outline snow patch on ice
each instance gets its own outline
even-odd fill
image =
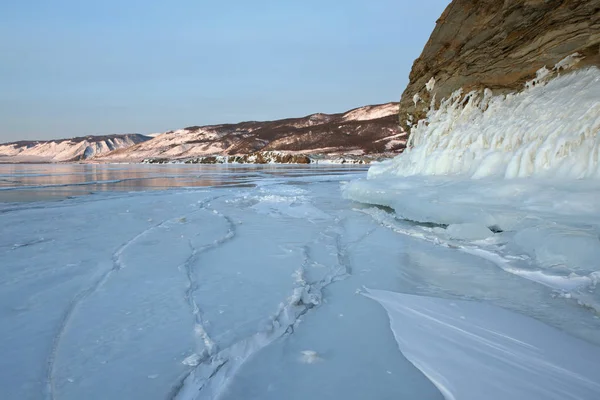
[[[313,364],[322,361],[322,359],[316,351],[312,350],[305,350],[301,352],[300,362],[307,364]]]
[[[198,365],[199,365],[202,360],[201,356],[195,353],[187,357],[182,361],[182,364],[194,367]]]
[[[312,204],[307,196],[272,194],[267,194],[254,197],[257,202],[251,208],[260,213],[270,215],[283,215],[294,218],[306,218],[311,220],[328,219],[331,217],[319,209]]]
[[[493,233],[487,226],[475,223],[464,223],[462,224],[452,224],[447,227],[446,230],[449,236],[453,238],[470,240],[483,239],[487,238],[493,235]]]

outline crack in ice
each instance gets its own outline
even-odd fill
[[[188,287],[184,296],[191,310],[194,320],[195,325],[194,327],[195,335],[202,339],[204,350],[198,354],[197,363],[200,363],[208,357],[213,356],[218,350],[218,346],[208,333],[204,319],[202,310],[196,301],[194,296],[199,286],[196,277],[194,265],[200,254],[207,252],[222,245],[235,237],[235,224],[231,218],[213,209],[212,212],[221,217],[227,222],[228,230],[225,235],[209,244],[196,248],[190,239],[189,244],[191,250],[191,254],[183,265],[188,281]],[[204,202],[201,206],[202,210],[208,211],[207,206],[212,200]],[[197,350],[201,347],[198,343]]]
[[[74,296],[67,307],[60,321],[57,332],[53,338],[51,350],[46,362],[46,389],[44,397],[48,400],[56,400],[56,392],[54,379],[55,371],[55,363],[60,343],[70,321],[78,306],[87,298],[98,291],[109,279],[112,275],[125,267],[121,257],[125,250],[139,239],[155,229],[164,225],[173,219],[167,219],[145,229],[121,245],[112,255],[112,268],[107,271],[103,274],[89,286]]]
[[[346,245],[342,244],[342,236],[339,232],[334,236],[337,264],[324,278],[310,284],[307,275],[307,268],[313,261],[308,244],[301,247],[303,255],[303,262],[293,275],[297,284],[287,302],[280,304],[276,313],[270,318],[271,324],[267,329],[260,331],[221,350],[200,360],[198,365],[181,381],[174,388],[169,397],[172,400],[195,400],[201,398],[217,399],[223,394],[223,390],[241,367],[251,356],[283,336],[293,334],[300,318],[313,308],[317,307],[322,303],[323,289],[335,282],[346,278],[351,275],[352,270],[347,250],[350,243]],[[359,241],[371,233],[367,232]]]

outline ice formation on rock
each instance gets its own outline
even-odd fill
[[[370,169],[369,178],[380,176],[441,175],[466,175],[472,178],[480,178],[492,176],[507,178],[527,177],[586,178],[600,178],[599,162],[600,128],[600,70],[592,68],[561,76],[542,84],[549,71],[544,68],[539,71],[535,81],[521,93],[495,96],[488,89],[482,93],[475,91],[463,95],[461,90],[456,91],[451,97],[442,101],[439,109],[431,109],[426,118],[418,123],[412,130],[408,149],[400,156]]]

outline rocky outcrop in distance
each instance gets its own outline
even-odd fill
[[[236,156],[243,157],[271,152],[286,153],[286,159],[292,159],[295,155],[320,154],[328,155],[339,154],[358,156],[375,153],[398,153],[405,147],[407,134],[399,128],[397,119],[398,103],[387,103],[362,107],[338,114],[314,114],[304,117],[261,122],[255,121],[205,126],[193,126],[161,134],[149,141],[102,156],[98,161],[130,161],[157,160],[166,161],[198,159],[220,156]]]
[[[143,160],[142,163],[147,164],[253,164],[360,164],[369,164],[374,161],[381,161],[394,155],[391,153],[381,153],[366,155],[332,154],[313,154],[289,153],[274,151],[261,151],[244,155],[228,155],[204,156],[186,159],[150,158]]]
[[[423,118],[430,107],[460,88],[466,93],[472,90],[491,89],[494,94],[521,91],[527,81],[534,79],[537,71],[545,67],[552,73],[557,74],[562,70],[590,66],[600,66],[600,0],[453,0],[437,21],[436,26],[421,55],[414,63],[409,78],[409,83],[402,96],[399,108],[400,125],[408,131],[412,125]]]

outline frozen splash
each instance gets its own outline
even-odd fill
[[[494,96],[491,91],[463,93],[460,89],[441,102],[439,109],[430,110],[425,120],[420,121],[412,130],[407,151],[391,160],[372,167],[369,171],[369,178],[382,176],[441,175],[464,175],[475,179],[492,176],[506,178],[527,177],[600,178],[599,150],[600,144],[600,69],[592,68],[557,77],[545,83],[551,72],[543,68],[535,80],[530,82],[522,93]],[[553,70],[557,71],[565,67],[559,63]]]

